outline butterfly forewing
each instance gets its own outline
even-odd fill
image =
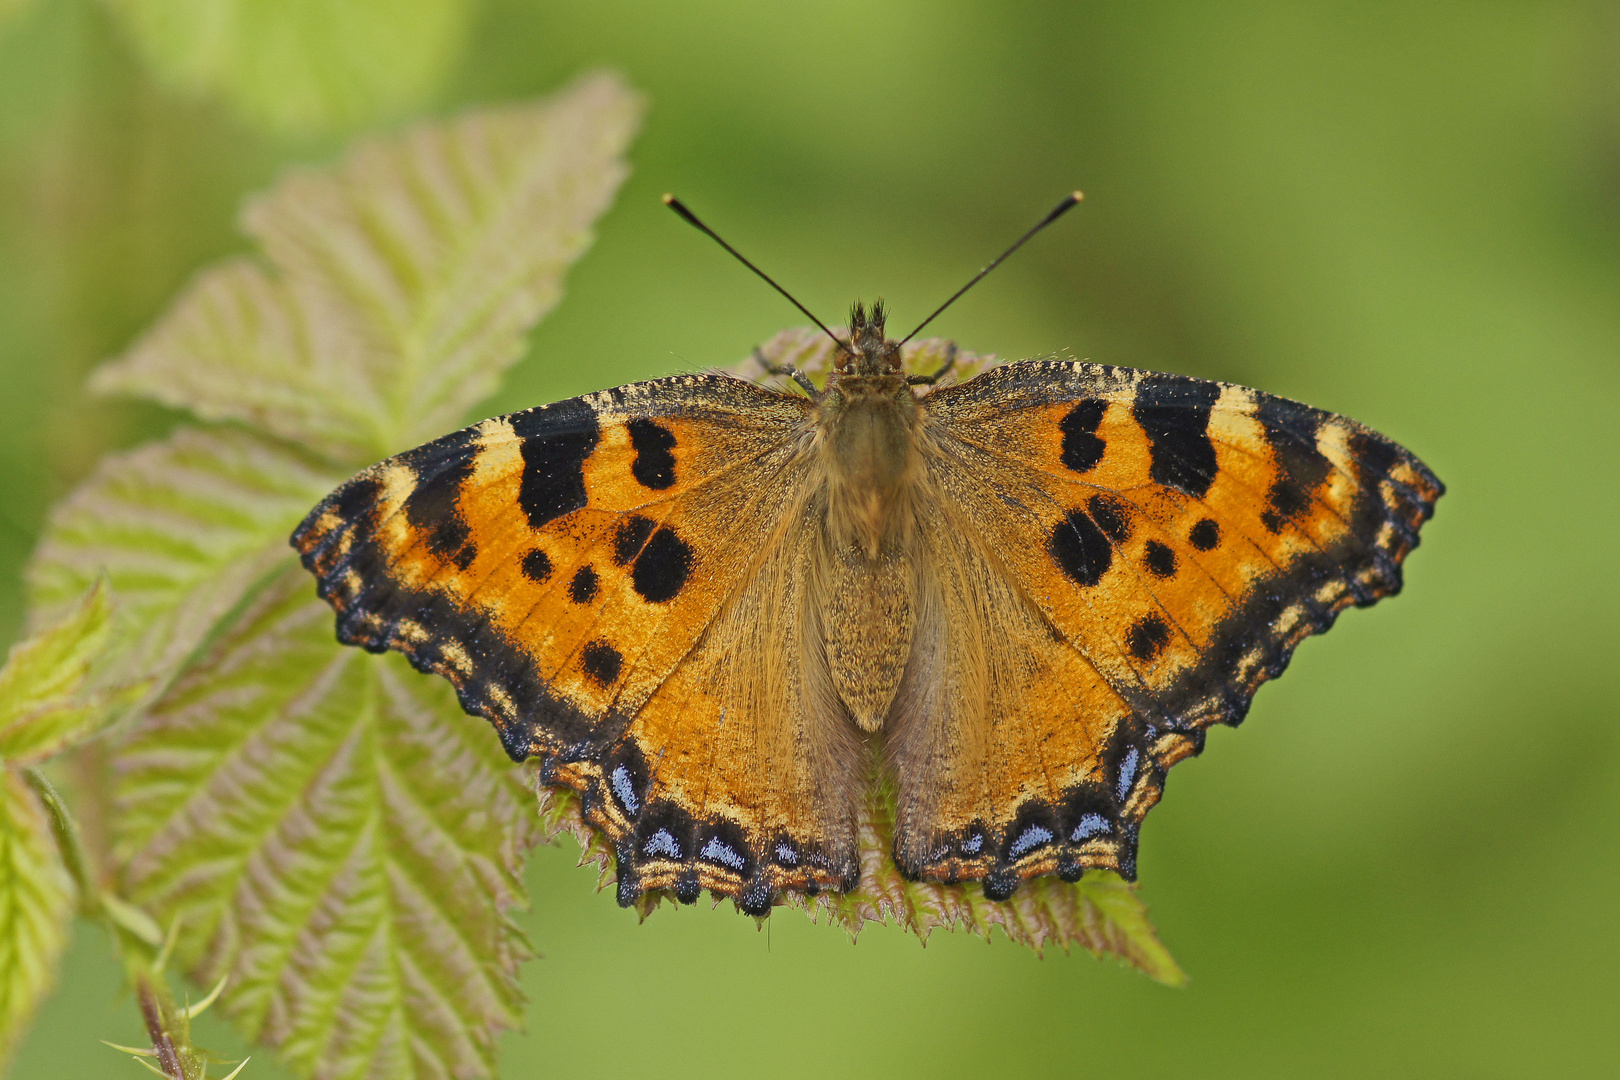
[[[963,559],[962,546],[983,551],[1049,635],[1020,634],[1017,648],[990,650],[1007,674],[991,674],[990,682],[1024,687],[982,717],[989,729],[1014,724],[1033,746],[1013,768],[1026,779],[1021,802],[958,807],[930,795],[938,786],[930,776],[909,776],[895,851],[909,871],[925,876],[983,876],[990,892],[1006,892],[1024,877],[1079,865],[1109,866],[1133,875],[1136,828],[1159,794],[1165,769],[1201,747],[1207,725],[1241,720],[1259,683],[1280,673],[1301,638],[1326,629],[1345,605],[1370,603],[1399,589],[1399,566],[1442,489],[1425,467],[1400,447],[1341,417],[1232,385],[1087,364],[1026,361],[926,397],[932,482],[969,539],[930,552],[930,563]],[[961,740],[963,756],[899,754],[906,767],[948,776],[1005,772],[994,737]],[[960,851],[981,829],[994,856],[975,866]],[[972,621],[961,604],[948,618]]]
[[[793,665],[776,657],[790,642],[739,627],[734,614],[708,633],[743,584],[771,566],[765,587],[784,588],[803,572],[784,565],[803,554],[775,550],[800,534],[783,526],[803,510],[807,473],[800,448],[809,402],[718,376],[687,376],[627,386],[487,421],[378,464],[356,476],[314,509],[292,539],[338,614],[339,638],[375,650],[398,649],[420,668],[450,677],[467,709],[493,721],[513,758],[541,755],[544,773],[583,792],[588,816],[631,856],[644,812],[681,805],[688,832],[641,838],[653,886],[671,886],[709,851],[707,885],[737,896],[745,884],[737,866],[780,837],[786,850],[842,852],[821,823],[843,819],[813,802],[800,740],[776,730],[803,730],[803,716],[784,709],[789,689],[738,690],[739,648],[793,681]],[[725,799],[722,773],[739,768],[769,779],[757,800]],[[798,841],[787,833],[793,814],[818,824]],[[798,601],[753,597],[761,611]],[[762,808],[774,792],[782,804],[768,822]]]

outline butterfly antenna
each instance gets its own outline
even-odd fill
[[[666,193],[662,198],[663,202],[689,223],[708,236],[749,269],[782,295],[838,345],[847,351],[852,351],[848,345],[834,334],[828,327],[787,291],[724,240],[704,223],[674,195]]]
[[[960,297],[1044,228],[1050,225],[1084,198],[1080,191],[1074,191],[999,256],[982,269],[977,274],[941,305],[899,343],[903,345],[908,342]]]

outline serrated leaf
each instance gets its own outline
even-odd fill
[[[56,848],[45,813],[27,785],[13,769],[0,769],[0,1067],[10,1054],[39,1001],[53,981],[57,962],[66,940],[68,922],[72,912],[72,886]]]
[[[345,466],[359,466],[455,428],[469,407],[493,391],[502,372],[522,355],[524,333],[560,299],[563,273],[592,241],[591,224],[607,206],[628,169],[622,157],[639,117],[640,101],[616,77],[599,73],[540,103],[472,111],[446,124],[418,126],[395,138],[364,140],[333,169],[293,171],[244,210],[244,227],[263,247],[271,266],[239,258],[204,273],[131,351],[101,368],[91,382],[96,390],[145,396],[212,420],[237,419],[320,451]]]
[[[1077,945],[1099,955],[1115,955],[1160,982],[1180,986],[1187,980],[1157,937],[1134,887],[1112,872],[1090,871],[1075,884],[1048,876],[1025,882],[1008,901],[987,901],[977,883],[948,884],[905,880],[892,859],[892,795],[880,785],[873,785],[859,824],[861,883],[847,894],[825,894],[812,898],[796,894],[789,901],[815,917],[822,912],[854,935],[868,922],[900,924],[925,942],[934,929],[963,929],[989,938],[992,927],[999,927],[1009,939],[1040,952],[1054,944],[1066,950]]]
[[[0,673],[0,759],[16,762],[46,758],[88,731],[104,711],[106,698],[85,691],[92,664],[100,658],[108,640],[112,602],[107,584],[96,579],[60,621],[13,646]]]
[[[464,715],[447,683],[418,675],[397,656],[379,658],[335,643],[329,607],[315,598],[307,574],[291,567],[259,593],[205,661],[191,668],[135,728],[117,758],[117,846],[128,895],[166,922],[180,919],[179,957],[205,986],[229,974],[223,1006],[257,1038],[277,1048],[302,1073],[324,1078],[492,1076],[495,1035],[522,1019],[516,970],[528,947],[506,912],[522,898],[521,866],[538,833],[523,769],[509,762],[483,722]]]
[[[823,915],[855,937],[869,923],[900,925],[925,943],[935,929],[962,930],[988,938],[997,926],[1013,941],[1041,952],[1050,944],[1065,950],[1077,945],[1099,956],[1113,956],[1165,985],[1182,986],[1188,980],[1157,936],[1134,886],[1111,872],[1091,871],[1075,884],[1048,877],[1024,883],[1009,901],[987,901],[977,883],[948,884],[905,880],[891,858],[892,795],[880,784],[873,784],[857,824],[861,869],[860,884],[848,893],[786,894],[778,906],[800,908],[817,922]],[[566,832],[581,844],[581,865],[595,864],[602,886],[613,880],[614,850],[599,831],[583,822],[577,795],[571,789],[538,785],[541,835],[548,842]],[[637,904],[643,919],[673,897],[657,891],[643,894]]]
[[[141,55],[161,80],[186,91],[222,95],[245,119],[274,132],[299,133],[341,129],[389,115],[428,99],[462,49],[471,12],[468,0],[346,0],[340,4],[313,0],[105,0],[122,21]]]
[[[239,430],[181,428],[164,440],[105,458],[81,487],[54,509],[28,573],[35,620],[49,619],[104,573],[119,596],[117,640],[121,648],[110,676],[126,681],[151,680],[157,691],[265,574],[292,561],[284,538],[314,503],[342,477],[290,449]]]

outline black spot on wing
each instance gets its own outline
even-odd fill
[[[1353,530],[1362,537],[1373,537],[1389,515],[1379,493],[1379,486],[1389,475],[1400,460],[1400,450],[1395,444],[1373,433],[1362,431],[1351,436],[1349,446],[1363,489],[1358,498],[1351,522]]]
[[[510,422],[514,433],[520,440],[524,468],[519,493],[519,502],[532,528],[538,529],[555,519],[584,507],[587,501],[583,472],[584,463],[594,451],[599,439],[599,428],[594,411],[580,399],[573,399],[511,415]]]
[[[1134,657],[1141,661],[1149,661],[1158,655],[1170,640],[1170,629],[1163,619],[1157,613],[1151,613],[1134,624],[1127,633],[1127,646]]]
[[[1350,449],[1364,476],[1381,479],[1388,476],[1400,461],[1400,449],[1391,441],[1371,432],[1363,431],[1354,434],[1350,440]]]
[[[1058,807],[1059,826],[1064,840],[1070,844],[1084,844],[1110,837],[1116,834],[1118,827],[1118,804],[1107,784],[1089,779],[1068,789]]]
[[[983,895],[989,900],[998,902],[1008,900],[1018,889],[1021,879],[1015,870],[998,867],[985,875],[982,882]]]
[[[693,551],[671,528],[663,527],[652,534],[636,559],[631,572],[632,585],[638,594],[649,603],[664,603],[674,598],[685,585],[693,566]]]
[[[610,685],[617,679],[622,667],[623,658],[621,653],[605,641],[597,640],[589,643],[584,647],[582,655],[582,666],[588,676],[604,687]]]
[[[1217,522],[1209,518],[1205,518],[1197,522],[1190,531],[1189,538],[1195,548],[1201,551],[1209,551],[1216,547],[1220,540],[1220,529]]]
[[[635,418],[627,426],[636,456],[631,466],[633,477],[646,488],[663,491],[675,483],[675,459],[671,452],[676,445],[676,439],[668,429],[649,419]]]
[[[391,648],[401,652],[420,671],[445,675],[454,684],[463,710],[490,719],[499,732],[503,747],[514,760],[521,761],[532,754],[590,756],[599,739],[616,735],[623,718],[586,714],[571,703],[553,694],[537,671],[531,654],[477,612],[434,590],[413,590],[384,576],[367,578],[345,602],[335,603],[337,640],[378,652]],[[478,658],[471,671],[446,659],[445,644],[458,644],[462,654]],[[435,628],[429,637],[400,636],[399,624],[406,619],[416,626]],[[358,555],[364,560],[374,557],[367,540]]]
[[[465,571],[477,557],[477,545],[470,543],[464,543],[451,559],[458,570]]]
[[[1262,523],[1273,533],[1280,532],[1287,520],[1298,516],[1310,507],[1312,494],[1332,470],[1331,461],[1317,449],[1317,438],[1323,414],[1305,405],[1268,395],[1260,395],[1257,416],[1271,449],[1278,473],[1268,492],[1268,508],[1262,515]]]
[[[1087,502],[1087,507],[1093,520],[1108,538],[1116,543],[1121,543],[1128,539],[1131,530],[1129,516],[1130,510],[1124,502],[1112,496],[1099,493],[1090,497]]]
[[[417,483],[404,502],[405,515],[411,526],[424,534],[426,545],[431,553],[441,558],[451,558],[462,548],[471,531],[460,511],[461,486],[471,474],[476,456],[472,441],[475,429],[465,429],[400,457],[400,462],[411,467],[417,474]]]
[[[1175,575],[1177,568],[1177,561],[1174,549],[1156,540],[1149,540],[1145,546],[1143,561],[1148,570],[1158,578],[1168,578]]]
[[[543,583],[549,579],[553,569],[552,562],[545,552],[537,548],[525,554],[522,561],[522,570],[525,576],[535,583]]]
[[[621,566],[626,565],[640,553],[657,526],[656,522],[649,518],[639,515],[633,515],[622,522],[617,528],[614,539],[614,549],[612,557],[615,564]]]
[[[1087,586],[1095,586],[1111,564],[1112,548],[1106,536],[1083,510],[1074,509],[1052,529],[1048,545],[1050,555],[1065,574],[1078,583]]]
[[[586,604],[595,599],[599,586],[599,578],[593,567],[587,564],[580,567],[570,581],[569,590],[570,599],[577,604]]]
[[[1220,394],[1220,387],[1215,383],[1178,376],[1156,374],[1145,377],[1136,388],[1132,414],[1150,442],[1150,476],[1155,482],[1172,487],[1194,498],[1202,498],[1212,485],[1217,467],[1215,450],[1207,431],[1211,410]]]
[[[362,474],[340,487],[312,512],[310,517],[300,529],[302,533],[320,513],[326,510],[332,511],[346,522],[358,525],[362,523],[369,524],[383,492],[383,485],[380,479]]]
[[[695,904],[702,894],[702,883],[695,867],[690,867],[678,876],[673,890],[679,903],[687,905]]]
[[[1106,442],[1095,434],[1106,410],[1106,402],[1095,399],[1087,399],[1076,404],[1058,424],[1063,437],[1060,461],[1068,468],[1079,473],[1088,472],[1100,462],[1106,450]]]

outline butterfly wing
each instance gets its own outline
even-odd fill
[[[938,647],[918,651],[906,691],[928,704],[897,713],[889,751],[901,781],[896,856],[903,869],[919,876],[984,878],[988,895],[1006,895],[1027,877],[1100,865],[1134,877],[1136,834],[1171,765],[1200,750],[1209,725],[1240,722],[1259,683],[1280,674],[1300,639],[1326,630],[1346,605],[1368,605],[1400,588],[1400,565],[1444,488],[1412,454],[1353,421],[1242,387],[1097,365],[1036,361],[1008,365],[925,398],[931,476],[943,519],[931,534],[929,565],[968,567],[936,574],[939,609],[929,632]],[[951,576],[979,579],[980,601]]]
[[[859,875],[855,817],[864,756],[830,682],[814,604],[821,512],[803,498],[788,498],[786,513],[759,526],[770,539],[758,568],[718,613],[694,647],[645,704],[601,764],[585,762],[558,770],[576,786],[595,769],[609,776],[616,797],[605,809],[609,834],[625,836],[618,849],[620,901],[627,904],[646,889],[671,889],[680,900],[692,902],[703,888],[737,899],[745,913],[766,914],[779,890],[851,889]]]
[[[337,614],[338,638],[373,650],[398,649],[420,669],[449,677],[467,711],[491,719],[513,759],[541,756],[543,778],[580,790],[587,819],[604,830],[620,850],[622,904],[647,887],[680,887],[682,899],[696,899],[694,881],[734,896],[781,881],[832,883],[840,843],[822,832],[849,815],[826,804],[840,788],[813,782],[819,744],[810,737],[795,637],[763,632],[756,613],[792,607],[790,569],[804,547],[794,528],[808,475],[800,448],[809,402],[720,376],[684,376],[621,387],[481,423],[370,467],[316,506],[291,539]],[[787,849],[827,856],[791,875],[766,870],[765,848],[778,838]],[[749,648],[776,680],[769,687],[737,686],[737,648]],[[740,698],[767,705],[744,730],[728,707]],[[740,768],[774,778],[739,803]],[[791,819],[818,824],[804,836],[775,835]],[[716,745],[733,754],[717,765]]]

